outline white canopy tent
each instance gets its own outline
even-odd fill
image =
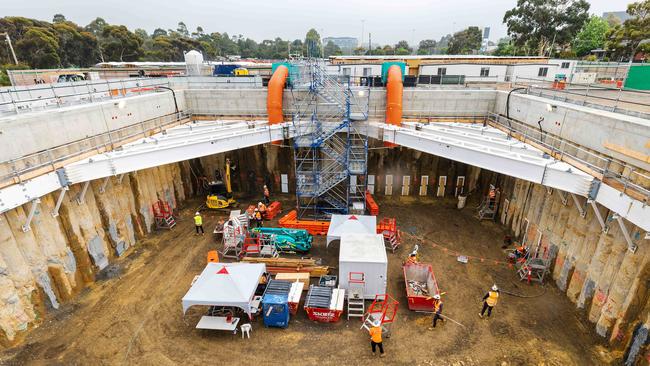
[[[342,233],[367,234],[377,234],[376,229],[376,216],[358,215],[332,215],[329,228],[328,230],[326,247],[328,247],[332,241],[341,239]]]
[[[238,307],[242,309],[251,317],[251,302],[254,296],[261,277],[266,271],[266,266],[262,263],[208,263],[203,271],[182,299],[183,314],[192,306],[196,305],[215,306],[229,306]]]

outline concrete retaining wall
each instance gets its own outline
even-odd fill
[[[535,129],[539,129],[538,122],[543,118],[541,125],[544,131],[571,141],[597,153],[615,158],[641,168],[646,171],[650,171],[650,161],[633,157],[631,153],[636,152],[647,159],[650,154],[650,121],[642,118],[588,108],[572,104],[539,97],[512,93],[510,101],[510,117],[523,122]],[[496,93],[495,113],[506,115],[507,92],[500,91]],[[614,145],[622,149],[617,149]]]
[[[143,121],[176,112],[171,92],[149,94],[82,105],[21,114],[8,117],[0,118],[0,147],[0,161],[10,160],[58,146],[66,144],[128,126],[138,124]],[[185,109],[182,92],[177,92],[177,100],[181,110]],[[125,101],[120,109],[120,101]]]

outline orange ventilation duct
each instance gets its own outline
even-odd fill
[[[287,67],[283,65],[279,65],[276,69],[271,78],[268,85],[267,104],[268,121],[270,125],[280,123],[284,122],[283,113],[283,92],[289,71]]]
[[[386,123],[389,124],[400,126],[402,121],[402,109],[403,87],[401,67],[393,65],[388,68],[387,76],[386,91],[387,89],[386,104]]]

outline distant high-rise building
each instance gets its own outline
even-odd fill
[[[488,47],[490,31],[490,27],[484,27],[482,41],[481,50],[479,50],[483,53],[487,52],[488,51]]]
[[[358,46],[359,42],[356,37],[324,37],[322,41],[323,41],[323,45],[327,45],[330,41],[339,47],[344,52],[350,52]]]

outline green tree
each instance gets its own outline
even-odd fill
[[[395,53],[395,49],[391,46],[389,45],[385,45],[383,48],[384,54],[387,55],[394,55]]]
[[[411,54],[413,50],[412,49],[409,45],[407,41],[403,40],[401,40],[394,46],[395,52],[395,54],[400,55],[407,55]]]
[[[304,47],[303,42],[301,39],[296,39],[291,43],[290,48],[290,52],[292,56],[298,56],[298,55],[302,56],[303,54]]]
[[[92,33],[83,31],[83,29],[71,22],[60,22],[54,24],[53,28],[58,37],[60,62],[62,67],[70,67],[74,66],[81,67],[87,67],[95,64],[98,59],[98,45],[96,37]]]
[[[196,31],[194,32],[192,32],[192,38],[198,39],[204,36],[205,34],[203,29],[201,26],[197,26]]]
[[[555,45],[566,45],[571,41],[589,18],[588,11],[591,5],[585,0],[518,0],[516,7],[506,12],[503,21],[508,27],[508,35],[512,37],[516,47],[526,48],[529,52],[535,50],[541,57],[548,52],[554,52]]]
[[[102,34],[104,28],[108,25],[106,21],[102,18],[101,17],[97,17],[96,19],[92,21],[85,27],[85,31],[89,32],[98,37]]]
[[[150,37],[146,30],[141,28],[138,28],[134,30],[134,34],[141,38],[141,39],[145,40],[149,38],[151,38]]]
[[[604,47],[607,39],[607,35],[610,29],[608,21],[597,16],[592,16],[584,25],[572,43],[572,48],[576,55],[580,57],[587,55],[591,50]]]
[[[371,54],[374,55],[384,55],[386,54],[383,48],[379,46],[378,46],[373,50],[372,50]]]
[[[640,50],[650,52],[650,26],[650,0],[628,4],[627,13],[631,16],[623,24],[612,29],[608,35],[607,47],[612,50],[615,56],[627,56],[632,62],[635,54]]]
[[[471,26],[464,30],[459,32],[455,33],[449,42],[447,53],[450,54],[471,54],[481,48],[482,38],[482,33],[479,28],[475,26]]]
[[[312,27],[307,33],[305,37],[304,48],[303,54],[307,57],[312,57],[316,58],[321,56],[321,39],[319,33]]]
[[[53,17],[53,18],[52,22],[56,24],[57,23],[62,23],[66,22],[66,19],[64,15],[62,14],[55,14]]]
[[[168,35],[167,31],[161,28],[156,28],[152,34],[152,38],[155,38],[159,36],[166,36]]]
[[[342,55],[342,51],[340,47],[335,44],[331,41],[330,41],[325,45],[324,50],[324,57],[327,57],[335,55]]]
[[[176,32],[177,32],[183,37],[189,37],[190,35],[187,27],[185,23],[181,21],[181,22],[178,23]]]
[[[60,66],[61,60],[58,51],[59,46],[57,34],[51,29],[40,27],[29,27],[23,37],[16,42],[16,51],[18,59],[27,61],[32,68],[55,68]]]
[[[104,58],[108,61],[136,61],[145,54],[142,46],[143,40],[135,34],[131,32],[124,26],[112,25],[108,25],[103,30],[100,41],[100,45]]]
[[[507,38],[504,38],[500,39],[497,45],[497,49],[494,51],[493,55],[498,56],[516,56],[517,54],[515,47],[512,42],[511,39],[506,37]]]
[[[419,55],[429,55],[433,54],[436,48],[436,41],[431,39],[426,39],[428,40],[421,40],[419,43],[417,53]]]

